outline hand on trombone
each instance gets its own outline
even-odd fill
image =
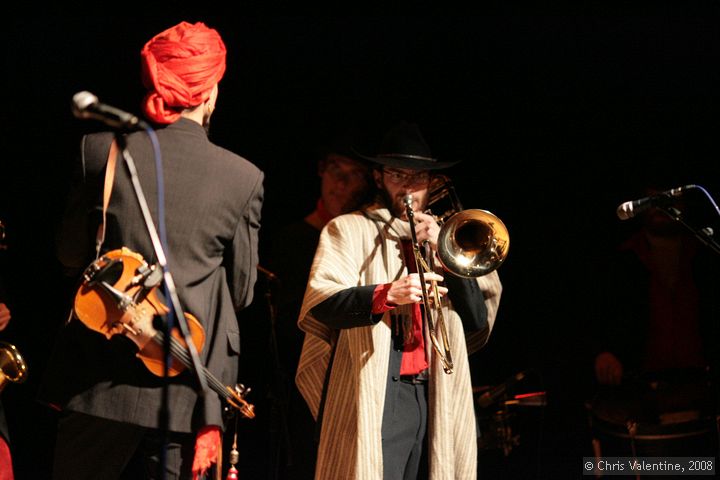
[[[388,290],[387,301],[392,304],[399,305],[421,302],[423,298],[423,294],[419,275],[416,273],[411,273],[393,282]],[[428,272],[424,274],[427,290],[431,292],[431,282],[443,282],[443,276],[433,272]],[[437,289],[441,297],[447,294],[448,288],[438,285]]]
[[[440,228],[434,216],[427,213],[422,212],[414,212],[414,218],[416,237],[420,245],[422,245],[426,242],[428,242],[434,252],[437,248],[437,242]]]

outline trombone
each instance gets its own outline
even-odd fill
[[[407,217],[409,222],[414,255],[422,292],[422,307],[425,311],[429,334],[433,346],[440,358],[443,369],[447,374],[452,373],[454,367],[439,294],[437,282],[433,281],[431,285],[433,296],[429,296],[424,274],[434,271],[433,253],[427,249],[427,244],[424,245],[427,253],[427,263],[420,249],[415,230],[414,213],[412,209],[413,195],[407,195],[404,199]],[[438,340],[437,329],[440,328],[440,338]]]
[[[452,274],[466,278],[474,278],[489,274],[500,266],[506,258],[509,250],[510,240],[506,226],[497,216],[485,210],[475,209],[463,210],[452,183],[448,177],[439,174],[433,180],[428,190],[428,208],[443,199],[449,199],[452,205],[439,216],[433,215],[441,226],[438,236],[437,249],[438,258],[443,267]],[[431,282],[430,289],[432,295],[428,294],[424,273],[434,271],[433,253],[424,245],[426,252],[425,257],[421,252],[415,231],[414,213],[412,209],[412,195],[407,195],[404,199],[411,235],[418,276],[421,284],[423,305],[430,338],[434,348],[440,359],[445,373],[450,374],[454,368],[448,335],[438,289],[437,282]]]

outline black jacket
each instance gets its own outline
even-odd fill
[[[248,161],[211,143],[201,125],[186,119],[157,130],[164,174],[165,220],[168,243],[168,263],[184,310],[194,315],[204,327],[206,338],[200,356],[206,368],[225,385],[234,385],[237,381],[240,340],[236,312],[250,304],[256,276],[258,234],[263,194],[263,173]],[[127,339],[117,334],[109,340],[74,319],[61,331],[40,392],[41,400],[70,410],[149,427],[158,427],[158,411],[161,404],[162,379],[150,373],[134,355],[138,348]],[[94,258],[95,236],[101,217],[105,169],[112,133],[89,134],[83,138],[79,168],[57,241],[58,257],[65,267],[81,272]],[[149,264],[157,261],[125,164],[118,159],[112,195],[107,213],[107,232],[102,251],[114,250],[124,246],[142,255]],[[221,401],[211,390],[204,403],[199,401],[193,376],[186,371],[171,380],[169,426],[172,431],[187,432],[207,424],[222,425]],[[136,165],[141,185],[157,227],[157,187],[153,149],[150,138],[144,131],[127,136],[128,149]]]

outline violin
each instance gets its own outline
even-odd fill
[[[110,338],[115,335],[123,335],[132,341],[138,348],[137,356],[150,372],[158,376],[164,375],[164,352],[165,334],[154,327],[153,318],[165,315],[171,310],[159,299],[156,289],[162,278],[162,272],[146,263],[141,255],[123,246],[122,248],[108,252],[89,265],[83,273],[81,283],[74,300],[74,314],[85,326]],[[203,374],[210,388],[247,418],[255,418],[254,407],[243,398],[251,390],[240,384],[231,387],[224,385],[204,366],[199,374]],[[176,376],[186,369],[193,369],[193,364],[184,339],[176,327],[172,329],[170,341],[171,360],[168,369],[168,376]],[[183,312],[187,323],[192,343],[198,352],[202,350],[205,340],[205,332],[199,321],[191,313]]]

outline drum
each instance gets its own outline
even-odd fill
[[[541,412],[535,412],[536,408],[527,407],[544,407],[546,403],[546,396],[544,391],[518,394],[511,396],[507,394],[507,387],[503,384],[495,387],[486,386],[474,387],[473,391],[475,395],[475,410],[479,433],[477,446],[479,453],[501,451],[506,458],[514,449],[520,445],[521,434],[534,436],[535,431],[539,429]]]
[[[516,420],[516,414],[510,412],[505,409],[482,413],[477,415],[477,421],[479,426],[478,447],[478,452],[492,451],[497,450],[502,451],[505,456],[509,455],[512,449],[519,444],[520,436],[514,432],[513,427]]]
[[[626,381],[620,387],[605,387],[598,391],[588,407],[593,446],[596,456],[646,456],[650,457],[665,456],[718,456],[718,398],[717,391],[712,382],[703,375],[694,374],[690,375],[675,372],[632,381]]]

